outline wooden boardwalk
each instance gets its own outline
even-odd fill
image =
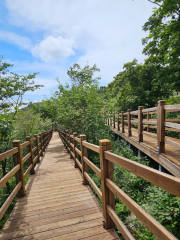
[[[133,128],[131,129],[132,133],[132,137],[128,137],[128,131],[126,126],[125,129],[125,133],[121,133],[121,123],[120,126],[120,131],[117,130],[117,123],[116,121],[115,128],[112,127],[112,131],[123,138],[130,143],[150,157],[159,163],[170,172],[174,175],[178,177],[180,177],[180,141],[179,139],[171,138],[166,136],[165,139],[165,153],[158,154],[157,151],[157,135],[153,133],[143,131],[143,142],[139,143],[138,140],[138,133],[137,129]]]
[[[36,165],[36,174],[30,177],[26,186],[26,196],[18,199],[14,209],[6,223],[0,236],[0,239],[24,239],[28,240],[33,239],[46,239],[57,240],[61,239],[65,240],[82,239],[86,240],[91,239],[99,240],[97,239],[119,239],[114,229],[106,230],[103,227],[102,221],[103,219],[101,207],[94,196],[89,186],[82,186],[82,177],[78,170],[74,168],[74,160],[69,159],[69,155],[63,145],[59,138],[58,133],[54,133],[49,145],[43,158],[40,163]]]

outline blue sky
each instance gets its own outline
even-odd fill
[[[36,72],[40,72],[35,80],[35,84],[43,84],[45,87],[34,92],[25,93],[24,99],[27,101],[37,101],[43,99],[44,96],[50,97],[52,92],[56,89],[57,85],[55,78],[58,77],[63,83],[68,81],[67,70],[75,63],[79,63],[82,67],[88,62],[92,66],[95,62],[100,69],[100,85],[104,86],[113,80],[113,77],[123,68],[123,64],[136,58],[142,63],[146,57],[142,53],[143,46],[140,40],[148,34],[142,31],[142,25],[146,22],[152,13],[153,4],[145,0],[66,0],[4,0],[0,0],[0,55],[3,55],[5,61],[14,64],[12,71],[21,74],[26,74]]]

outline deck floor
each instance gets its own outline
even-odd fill
[[[65,240],[82,239],[86,240],[91,239],[97,240],[101,239],[106,240],[115,239],[119,239],[114,229],[107,231],[103,228],[102,221],[103,219],[101,207],[94,196],[89,186],[83,186],[81,176],[78,170],[74,168],[74,161],[70,159],[57,133],[54,133],[41,163],[36,165],[36,174],[31,176],[26,186],[26,197],[20,198],[16,204],[0,235],[0,239],[24,239],[28,240],[33,239],[46,239],[57,240],[61,239]]]
[[[163,160],[164,162],[167,160],[169,161],[167,170],[168,169],[171,173],[171,168],[170,164],[172,163],[172,166],[175,166],[178,178],[179,177],[180,177],[180,153],[180,139],[170,138],[172,137],[166,137],[166,139],[171,141],[172,142],[176,143],[176,146],[174,146],[168,143],[165,143],[165,153],[161,153],[160,156],[164,157],[164,160],[162,157],[162,162],[160,162],[166,169],[166,164],[163,164]],[[152,136],[143,135],[143,143],[142,141],[140,145],[149,148],[149,150],[157,153],[157,135],[152,133],[150,133]],[[125,127],[125,131],[124,135],[120,132],[118,131],[117,130],[117,124],[116,122],[115,128],[116,129],[112,128],[112,132],[113,130],[114,132],[122,137],[124,136],[126,139],[128,142],[128,139],[134,141],[137,147],[138,139],[138,132],[136,129],[132,128],[132,137],[128,137],[127,131],[128,132],[126,125]],[[150,157],[155,158],[154,160],[157,160],[157,156],[149,154]],[[121,132],[121,124],[120,126],[120,130]]]

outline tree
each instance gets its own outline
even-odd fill
[[[99,88],[98,85],[98,81],[99,77],[93,77],[94,72],[99,72],[99,69],[94,64],[91,68],[88,64],[82,69],[79,64],[74,64],[67,72],[71,80],[70,85],[68,84],[63,85],[59,80],[58,90],[54,96],[51,100],[56,106],[56,114],[57,123],[61,128],[75,132],[86,134],[89,141],[95,142],[101,138],[105,133],[105,107],[107,103],[107,100],[104,100],[98,92]]]
[[[149,35],[141,41],[145,46],[142,52],[150,57],[145,62],[154,64],[159,67],[159,81],[164,88],[168,88],[172,90],[180,91],[180,47],[179,43],[180,35],[180,4],[179,0],[153,0],[155,1],[148,0],[157,6],[159,8],[155,8],[152,15],[144,25],[143,28],[144,31],[148,31]]]
[[[15,73],[11,72],[10,73],[8,68],[12,66],[12,64],[7,63],[3,62],[3,58],[1,56],[0,61],[0,114],[1,112],[0,119],[0,143],[1,141],[0,149],[0,153],[7,151],[12,145],[11,144],[12,137],[14,133],[14,124],[16,120],[17,114],[20,107],[23,106],[23,96],[25,92],[29,91],[33,91],[43,86],[41,85],[35,85],[33,79],[36,77],[37,73],[29,74],[27,76],[23,75],[19,75]],[[7,160],[6,158],[4,161],[1,161],[3,176],[5,176],[7,172],[6,170]],[[7,181],[7,186],[8,194],[10,191],[9,184]]]
[[[71,81],[74,86],[82,86],[86,85],[97,84],[100,77],[93,78],[93,74],[96,72],[100,72],[100,71],[99,67],[98,69],[95,63],[91,68],[87,63],[84,68],[81,68],[79,64],[75,63],[72,67],[70,66],[69,70],[67,72],[68,76],[70,77]]]
[[[44,99],[43,101],[36,103],[32,104],[31,102],[31,106],[35,113],[37,114],[39,113],[44,121],[48,119],[50,120],[52,125],[51,127],[57,129],[58,115],[58,108],[59,108],[57,104],[57,100],[55,98],[51,97],[50,99]]]
[[[158,100],[168,98],[172,93],[171,89],[168,88],[161,85],[161,82],[159,82],[159,67],[151,63],[138,64],[137,60],[135,59],[131,62],[125,63],[123,67],[124,70],[119,73],[115,76],[113,81],[109,84],[107,88],[111,94],[109,101],[112,101],[112,97],[115,103],[114,107],[114,111],[128,111],[126,109],[137,110],[138,106],[143,106],[146,108],[154,106]]]

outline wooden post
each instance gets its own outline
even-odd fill
[[[143,106],[139,106],[138,109],[138,142],[143,142],[143,114],[142,109],[143,111]]]
[[[78,168],[78,165],[76,161],[76,157],[78,160],[78,154],[75,150],[75,148],[78,148],[78,143],[75,139],[76,136],[77,138],[77,133],[75,133],[77,132],[73,133],[74,139],[74,159],[75,163],[74,167],[77,168]]]
[[[64,138],[63,139],[64,146],[66,149],[66,144],[65,137],[66,139],[65,132],[64,130],[62,133],[62,134]]]
[[[133,120],[133,115],[131,113],[131,120]],[[133,128],[134,127],[132,122],[131,124],[131,128]]]
[[[39,142],[42,144],[40,146],[41,152],[40,156],[43,156],[43,150],[42,152],[43,145],[42,138],[42,134],[39,134]]]
[[[14,141],[13,142],[13,147],[18,147],[18,151],[17,154],[14,155],[14,162],[17,162],[17,164],[20,164],[20,168],[18,172],[17,171],[18,175],[17,180],[18,182],[22,182],[22,185],[18,193],[19,198],[20,197],[24,197],[26,195],[25,192],[25,188],[24,175],[23,170],[22,155],[21,151],[20,140],[16,140]]]
[[[27,142],[28,140],[29,144],[27,147],[27,152],[30,153],[31,153],[31,155],[29,159],[29,164],[32,164],[32,169],[31,167],[30,173],[31,175],[35,174],[35,172],[33,160],[33,154],[32,149],[31,140],[30,136],[27,136],[26,139]]]
[[[108,178],[113,181],[114,170],[113,169],[113,163],[109,161],[104,158],[104,152],[110,150],[111,150],[111,143],[109,140],[105,139],[103,140],[99,140],[100,152],[100,158],[101,174],[101,178],[102,196],[103,214],[105,222],[105,229],[110,229],[114,227],[114,224],[107,212],[107,205],[110,205],[114,211],[115,208],[115,203],[114,194],[110,191],[106,185],[106,178]]]
[[[109,127],[109,117],[107,123],[108,125]]]
[[[70,132],[66,131],[66,138],[67,142],[66,140],[67,144],[67,153],[69,153],[69,149],[68,151],[69,145],[69,133]]]
[[[121,118],[122,130],[121,129],[122,133],[125,133],[124,126],[124,111],[121,111]]]
[[[84,172],[87,172],[88,174],[88,166],[84,160],[83,159],[84,156],[87,157],[87,148],[82,145],[82,141],[86,141],[86,135],[80,135],[81,152],[81,157],[82,171],[83,185],[88,185],[88,182],[84,175]]]
[[[127,114],[128,118],[128,137],[131,137],[132,136],[131,127],[131,112],[130,114],[131,109],[128,109],[127,112],[128,116]]]
[[[120,126],[119,117],[119,113],[117,113],[118,117],[117,122],[117,130],[120,131]]]
[[[73,151],[72,147],[71,146],[72,140],[71,135],[72,133],[70,131],[69,136],[69,140],[70,154],[70,159],[74,158],[73,157],[71,153],[71,151]]]
[[[44,146],[44,133],[45,132],[41,133],[41,137],[42,145],[42,150],[43,148],[42,154],[43,154],[44,148],[43,149]]]
[[[66,143],[65,142],[67,151],[68,153],[68,143],[67,132],[69,131],[65,131],[65,135]]]
[[[44,132],[43,135],[44,139],[43,137],[44,148],[44,152],[45,151],[46,145],[46,132]]]
[[[115,125],[116,122],[115,117],[115,113],[113,116],[113,128],[117,127]]]
[[[165,128],[164,124],[165,120],[165,111],[164,107],[165,103],[165,100],[161,100],[158,102],[157,115],[157,139],[158,151],[159,155],[161,153],[165,153]]]
[[[36,152],[35,150],[36,156],[38,156],[37,161],[37,163],[40,163],[40,159],[38,145],[38,141],[37,134],[35,134],[34,137],[36,138],[35,143],[35,147],[37,147],[37,148]]]
[[[147,120],[149,121],[151,119],[151,115],[148,111],[147,113]],[[147,128],[147,132],[150,132],[150,127],[148,123]]]
[[[179,140],[180,138],[180,131],[179,133]],[[180,112],[179,113],[180,115]]]

